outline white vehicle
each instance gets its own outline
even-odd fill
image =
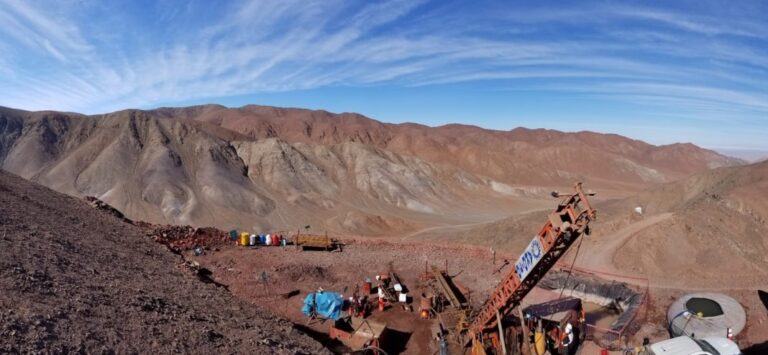
[[[693,339],[687,336],[678,337],[652,344],[645,347],[645,352],[650,355],[742,355],[741,351],[733,341],[723,337],[707,337],[700,339]]]

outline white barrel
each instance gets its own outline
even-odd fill
[[[398,283],[397,282],[394,286],[395,291],[400,292],[404,291],[403,290],[402,285]]]
[[[271,234],[267,234],[266,237],[266,241],[265,245],[272,245],[272,238]]]
[[[249,245],[253,246],[257,244],[256,239],[257,241],[257,235],[253,234],[251,234],[250,237],[250,241]]]
[[[408,302],[407,301],[407,294],[405,293],[399,293],[399,297],[398,298],[399,302],[404,303]]]

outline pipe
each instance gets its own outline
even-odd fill
[[[497,322],[499,334],[500,344],[502,349],[502,353],[503,355],[507,355],[507,350],[503,331],[502,322],[502,321],[499,310],[497,308],[496,312]]]
[[[674,320],[681,316],[682,315],[688,314],[689,315],[693,315],[687,310],[683,310],[673,317],[669,322],[668,327],[668,333],[669,331],[670,335],[675,336],[673,331],[672,328]],[[682,330],[684,331],[684,327]]]

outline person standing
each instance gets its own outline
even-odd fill
[[[380,296],[378,299],[378,309],[383,312],[385,308],[385,300],[384,298]]]

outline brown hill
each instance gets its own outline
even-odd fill
[[[83,201],[60,194],[7,173],[0,172],[0,279],[0,353],[249,353],[314,354],[327,352],[321,345],[293,328],[292,324],[236,299],[227,291],[212,284],[203,283],[179,265],[181,259],[144,236],[138,228],[91,207]]]
[[[0,127],[2,168],[62,192],[77,196],[89,195],[98,197],[123,211],[131,218],[148,221],[266,230],[293,229],[307,224],[334,231],[361,234],[374,234],[409,230],[455,218],[460,221],[502,217],[496,206],[511,206],[519,201],[508,201],[509,196],[522,196],[524,191],[508,187],[503,195],[496,192],[497,184],[487,178],[463,172],[452,167],[428,162],[355,142],[327,145],[288,143],[278,138],[253,140],[231,131],[203,122],[158,117],[150,112],[130,110],[99,116],[86,116],[53,112],[6,111],[0,113]],[[465,213],[467,207],[475,205],[475,213]]]
[[[619,270],[644,274],[671,283],[682,280],[679,284],[694,286],[709,283],[725,288],[732,287],[755,287],[768,277],[768,239],[763,237],[768,231],[768,203],[762,195],[768,188],[768,162],[739,167],[718,169],[695,175],[691,178],[654,189],[620,202],[607,204],[605,209],[612,223],[604,234],[606,238],[614,237],[622,241],[613,254],[612,262]],[[643,207],[645,211],[642,217],[628,211],[632,205]],[[644,227],[630,233],[622,232],[632,227],[631,222],[636,220]]]
[[[469,226],[548,206],[543,198],[550,187],[569,185],[574,180],[583,180],[612,196],[621,196],[658,182],[672,180],[716,166],[738,162],[692,145],[655,146],[615,135],[518,129],[507,132],[485,130],[472,126],[452,125],[434,128],[413,124],[386,124],[355,114],[333,114],[323,111],[251,106],[235,109],[210,105],[184,108],[167,108],[148,111],[130,110],[95,116],[56,112],[30,112],[0,108],[0,160],[2,168],[62,192],[77,196],[94,195],[123,211],[131,218],[156,222],[234,227],[258,231],[293,229],[305,225],[338,233],[373,235],[400,235],[458,225]]]
[[[727,289],[748,288],[763,284],[768,275],[768,240],[764,237],[768,232],[768,201],[762,196],[768,189],[768,162],[744,166],[714,169],[677,182],[662,185],[620,200],[593,199],[599,212],[599,220],[594,224],[593,235],[586,238],[575,265],[595,269],[649,277],[656,286]],[[540,227],[547,212],[539,211],[469,228],[444,231],[441,235],[423,234],[423,238],[447,241],[458,241],[494,246],[513,251],[520,251]],[[642,215],[635,212],[636,207],[642,208]]]
[[[166,108],[152,111],[159,115],[208,122],[246,135],[254,139],[278,137],[290,142],[333,144],[357,142],[420,158],[426,161],[448,164],[465,171],[489,177],[503,183],[531,185],[551,184],[555,185],[570,184],[574,178],[593,180],[599,184],[622,189],[636,189],[656,183],[676,180],[707,169],[744,163],[689,144],[657,146],[613,134],[601,134],[590,132],[566,133],[554,130],[517,128],[508,132],[488,130],[473,126],[453,124],[434,128],[416,124],[385,124],[355,113],[334,114],[324,111],[249,105],[241,108],[229,108],[213,105],[184,108]]]

